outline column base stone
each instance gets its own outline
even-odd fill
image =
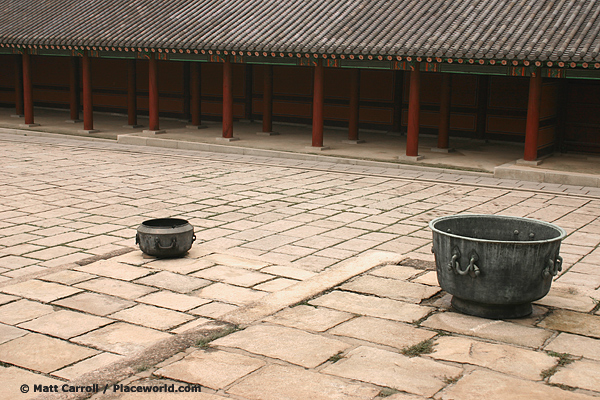
[[[146,134],[153,134],[153,135],[165,133],[167,132],[164,130],[143,130],[142,132]]]
[[[455,152],[455,149],[451,148],[440,148],[434,147],[436,148],[431,148],[432,153],[433,152],[440,153],[448,153]]]
[[[281,134],[278,132],[264,132],[260,131],[262,132],[256,132],[256,135],[263,136],[273,136]]]
[[[516,161],[516,165],[527,166],[537,166],[541,164],[542,164],[543,160],[541,159],[537,159],[532,161],[528,161],[523,159],[519,159]]]
[[[240,139],[236,137],[226,138],[222,137],[218,137],[215,139],[219,142],[229,142],[236,141],[240,140]]]
[[[189,124],[191,125],[186,125],[186,128],[189,129],[205,129],[208,127],[205,125],[193,125]]]
[[[342,143],[349,144],[356,144],[365,143],[365,141],[363,140],[353,140],[347,139],[349,140],[342,140]]]
[[[414,156],[400,155],[399,157],[398,155],[398,160],[403,161],[410,161],[414,162],[419,161],[425,158],[424,156],[420,155]]]

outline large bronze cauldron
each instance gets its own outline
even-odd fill
[[[522,317],[528,315],[532,312],[531,302],[544,297],[550,290],[552,279],[561,270],[562,259],[559,255],[561,240],[566,236],[566,232],[556,225],[531,219],[514,217],[489,215],[453,215],[432,220],[429,225],[433,232],[433,243],[438,281],[443,289],[452,295],[452,306],[461,312],[482,317],[497,319]]]
[[[143,253],[161,258],[171,258],[183,256],[191,247],[193,242],[196,238],[194,234],[194,228],[189,222],[183,219],[169,218],[164,218],[160,219],[154,219],[145,221],[137,228],[136,241]]]

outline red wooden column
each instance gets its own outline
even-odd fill
[[[351,144],[357,144],[365,141],[359,140],[359,113],[360,85],[360,69],[351,69],[350,88],[349,115],[349,121],[348,140],[342,141]]]
[[[31,72],[31,60],[29,51],[25,48],[22,56],[23,66],[23,90],[24,112],[25,119],[24,121],[24,125],[29,126],[34,126],[39,125],[34,123],[33,91]]]
[[[87,50],[85,50],[83,55],[82,62],[82,72],[83,94],[83,113],[84,121],[83,132],[90,133],[94,131],[93,124],[93,98],[92,93],[91,70],[91,61],[89,56]]]
[[[529,95],[527,117],[525,140],[524,156],[524,160],[531,162],[536,161],[537,157],[537,148],[539,124],[541,95],[542,81],[540,68],[537,68],[530,78]]]
[[[324,122],[323,118],[324,100],[324,68],[320,59],[319,59],[314,69],[314,74],[313,104],[312,127],[312,148],[326,149],[323,145],[323,128]]]
[[[149,61],[149,126],[148,130],[153,133],[161,133],[159,126],[159,103],[158,80],[158,61],[154,52],[152,52]]]
[[[191,124],[186,127],[193,129],[197,129],[206,128],[201,122],[201,62],[194,62],[191,68],[190,84],[191,88],[191,99],[190,103],[191,119]]]
[[[406,147],[406,156],[413,158],[418,157],[418,144],[419,126],[420,104],[420,63],[417,62],[411,70],[410,75],[409,103],[408,116],[407,138]]]
[[[236,140],[233,137],[233,84],[232,86],[233,77],[232,66],[228,56],[227,55],[223,65],[223,128],[222,139],[226,141]]]
[[[138,124],[137,117],[137,88],[136,75],[137,77],[136,59],[127,59],[127,109],[128,121],[125,127],[134,128],[138,128],[142,126]]]
[[[23,92],[23,63],[21,55],[17,54],[14,57],[14,75],[15,97],[15,113],[14,117],[24,117]]]
[[[270,136],[271,135],[278,135],[279,133],[272,131],[272,108],[273,86],[273,66],[269,65],[264,65],[263,86],[263,94],[262,127],[262,132],[257,132],[258,135]]]
[[[69,97],[70,111],[70,119],[65,122],[74,123],[82,121],[79,118],[79,109],[80,105],[79,90],[80,92],[79,83],[79,61],[78,57],[70,57],[69,85],[70,87]]]
[[[446,152],[450,151],[449,146],[450,109],[451,103],[451,92],[452,76],[448,73],[442,73],[442,83],[440,101],[439,126],[438,131],[438,141],[437,148],[431,149],[434,151]]]

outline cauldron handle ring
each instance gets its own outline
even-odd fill
[[[555,276],[559,273],[558,272],[562,271],[562,266],[563,260],[561,256],[557,254],[556,259],[556,261],[555,261],[551,259],[548,260],[548,265],[543,271],[543,277],[545,278],[549,276]]]
[[[459,265],[460,264],[456,263],[456,271],[458,274],[463,276],[469,273],[473,278],[479,276],[480,272],[479,268],[475,263],[479,259],[477,254],[473,251],[470,258],[469,265],[463,270],[461,270]]]
[[[155,243],[155,247],[156,249],[165,250],[169,250],[175,248],[177,243],[176,238],[173,238],[171,242],[171,245],[166,247],[161,246],[160,242],[158,238],[156,238]]]

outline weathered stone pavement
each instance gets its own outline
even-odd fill
[[[445,172],[437,173],[369,167],[117,145],[109,141],[85,142],[61,138],[34,138],[0,135],[0,374],[2,399],[56,398],[56,393],[34,393],[34,385],[99,385],[100,393],[75,393],[70,398],[118,399],[393,399],[588,399],[600,397],[600,249],[600,197],[587,188],[555,187],[529,189],[526,183]],[[440,291],[435,275],[428,222],[435,217],[463,212],[525,216],[559,224],[569,233],[561,248],[565,267],[548,296],[536,303],[533,316],[521,320],[493,321],[458,314],[449,309],[449,296]],[[135,229],[145,218],[183,217],[196,227],[197,242],[185,258],[164,261],[144,256],[134,246]],[[203,393],[113,393],[113,385],[201,385]],[[20,393],[23,384],[29,385],[29,393]]]

